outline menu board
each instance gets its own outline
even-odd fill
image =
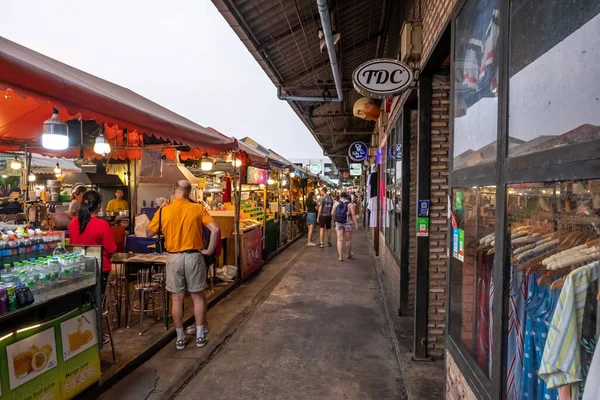
[[[247,184],[267,184],[268,178],[268,170],[253,167],[249,166],[247,169]]]
[[[14,399],[33,400],[70,399],[75,397],[100,379],[100,364],[96,316],[96,311],[91,305],[83,308],[74,310],[54,320],[30,327],[15,327],[20,329],[17,333],[0,339],[0,400]]]
[[[255,229],[244,233],[242,240],[242,279],[248,276],[262,265],[262,229]]]

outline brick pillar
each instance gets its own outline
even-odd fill
[[[416,226],[417,204],[416,200],[417,196],[417,149],[418,127],[418,111],[413,109],[410,113],[410,199],[410,216],[408,220],[409,226],[409,285],[408,306],[409,316],[414,312],[415,298],[415,280],[417,259],[416,244]]]
[[[431,185],[430,232],[429,275],[428,330],[427,334],[428,346],[428,355],[435,357],[441,357],[445,348],[444,335],[446,327],[445,323],[446,315],[446,265],[448,241],[447,209],[448,205],[449,146],[449,133],[450,77],[449,72],[441,72],[433,75],[432,79],[431,130]]]

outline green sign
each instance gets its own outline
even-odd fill
[[[429,218],[427,217],[418,217],[417,220],[417,237],[425,237],[429,236]]]
[[[71,399],[100,379],[100,366],[99,349],[96,325],[96,312],[91,305],[82,309],[77,309],[54,320],[28,328],[24,327],[15,334],[0,339],[0,354],[7,357],[0,357],[0,400],[25,400]]]
[[[463,208],[463,192],[459,191],[456,192],[455,201],[455,208],[457,211],[461,211]]]

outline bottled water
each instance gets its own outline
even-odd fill
[[[56,247],[53,252],[53,257],[57,257],[62,255],[66,255],[67,253],[67,252],[62,243],[63,242],[57,242]]]

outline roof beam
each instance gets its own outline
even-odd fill
[[[321,131],[317,131],[314,133],[319,135],[336,136],[344,136],[365,135],[372,135],[376,134],[374,132],[364,131],[350,131],[346,132],[342,131],[335,131],[331,132]]]
[[[290,84],[308,75],[313,73],[313,71],[330,64],[329,57],[312,65],[310,71],[304,71],[297,74],[291,77],[288,77],[284,80]],[[360,40],[355,43],[343,48],[342,51],[344,53],[351,51],[356,48],[359,48],[380,36],[381,32],[377,31]]]

